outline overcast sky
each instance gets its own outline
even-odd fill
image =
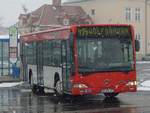
[[[15,24],[18,20],[19,14],[22,13],[23,13],[22,6],[23,5],[27,6],[26,7],[29,11],[30,12],[36,9],[44,4],[51,4],[51,0],[0,0],[1,1],[0,4],[0,18],[2,18],[1,22],[0,20],[0,24],[1,24],[6,27],[10,27],[8,26]],[[62,0],[64,1],[66,0]]]

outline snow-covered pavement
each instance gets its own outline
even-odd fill
[[[0,88],[13,87],[23,84],[23,82],[12,82],[8,83],[0,83]]]
[[[150,64],[150,61],[138,61],[135,63],[140,64]]]
[[[145,81],[139,84],[137,88],[138,91],[150,91],[150,80],[146,80],[148,81]],[[9,83],[0,83],[0,88],[5,88],[14,87],[20,85],[24,84],[22,83],[24,82],[11,82]]]
[[[150,80],[147,80],[139,84],[138,88],[136,89],[139,91],[150,91]]]

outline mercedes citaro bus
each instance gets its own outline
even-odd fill
[[[139,49],[139,43],[134,38],[134,31],[132,25],[120,24],[111,24],[109,25],[78,25],[41,31],[33,33],[26,34],[21,36],[21,52],[22,70],[22,74],[28,78],[29,69],[33,70],[32,71],[32,80],[33,92],[42,92],[50,90],[54,91],[58,95],[69,94],[74,96],[81,95],[96,95],[102,93],[108,97],[114,97],[120,93],[129,92],[135,92],[137,88],[136,73],[136,60],[135,51]]]

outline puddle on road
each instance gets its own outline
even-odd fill
[[[28,92],[32,92],[32,90],[30,89],[22,89],[19,91],[23,93]]]

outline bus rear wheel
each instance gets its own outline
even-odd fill
[[[37,92],[37,85],[33,84],[32,89],[32,91],[35,95]]]
[[[120,93],[104,93],[105,97],[110,97],[111,98],[115,97]]]
[[[41,95],[45,94],[44,89],[43,87],[37,85],[33,85],[32,90],[33,93],[36,94],[43,94]]]

